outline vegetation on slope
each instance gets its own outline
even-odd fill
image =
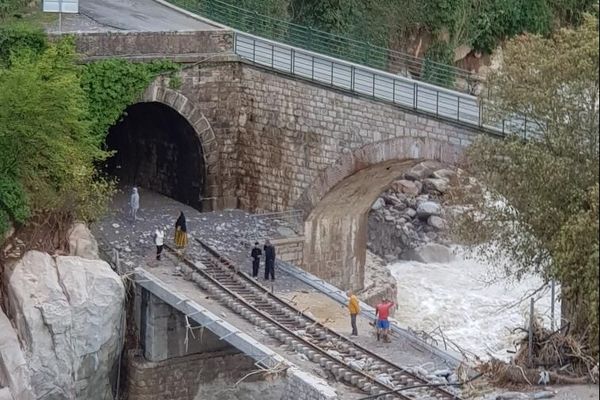
[[[471,243],[487,243],[482,252],[494,263],[499,253],[508,255],[511,262],[505,273],[517,279],[530,272],[537,273],[547,280],[555,279],[562,287],[563,318],[570,322],[570,328],[598,359],[598,351],[599,215],[599,51],[598,18],[589,16],[577,30],[562,29],[548,38],[531,35],[516,38],[506,45],[504,66],[489,80],[494,90],[498,116],[508,116],[512,113],[525,113],[529,121],[537,126],[540,132],[538,140],[522,141],[518,134],[503,141],[482,137],[468,149],[469,171],[489,189],[478,196],[461,197],[460,201],[468,203],[469,209],[460,222],[459,236]],[[511,207],[497,207],[505,202]]]

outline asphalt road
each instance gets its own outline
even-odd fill
[[[219,29],[207,23],[189,17],[165,6],[153,0],[80,0],[80,15],[63,15],[61,30],[65,32],[131,31],[185,31]],[[49,31],[58,31],[58,24],[49,27]]]

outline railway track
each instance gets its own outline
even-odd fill
[[[333,374],[337,379],[357,388],[369,395],[378,395],[377,399],[421,399],[425,400],[460,399],[457,395],[438,385],[431,384],[421,377],[389,361],[326,327],[273,294],[265,287],[244,273],[239,271],[235,264],[199,239],[194,239],[196,246],[191,246],[199,263],[179,254],[170,245],[164,245],[168,252],[184,264],[184,272],[204,290],[210,293],[213,297],[281,342]]]

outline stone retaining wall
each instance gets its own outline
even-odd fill
[[[170,359],[159,362],[150,362],[139,356],[131,355],[128,361],[128,400],[194,400],[199,390],[201,385],[207,385],[216,380],[233,383],[248,373],[256,369],[253,360],[243,355],[230,352],[217,352],[184,356]]]
[[[294,265],[301,266],[303,257],[304,237],[299,235],[298,237],[283,239],[275,240],[271,241],[276,248],[277,254],[277,258],[282,261],[290,263]]]

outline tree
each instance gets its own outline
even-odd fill
[[[110,192],[111,184],[97,175],[94,164],[106,158],[107,153],[101,150],[99,140],[91,134],[86,98],[79,79],[73,44],[69,41],[64,40],[50,46],[40,54],[22,49],[10,56],[8,66],[0,69],[0,231],[4,230],[9,219],[22,223],[32,214],[63,213],[90,220],[101,212]]]
[[[481,254],[493,260],[500,253],[507,255],[513,264],[505,269],[508,276],[519,278],[530,272],[537,273],[547,280],[556,279],[562,287],[563,317],[571,323],[571,330],[587,342],[594,355],[598,356],[598,192],[599,166],[599,46],[597,17],[587,16],[581,26],[575,30],[562,29],[549,38],[527,35],[516,38],[506,45],[503,67],[489,80],[495,97],[494,111],[499,117],[522,114],[539,133],[539,137],[525,142],[519,133],[502,140],[481,137],[467,151],[467,168],[486,189],[459,198],[469,205],[458,221],[457,230],[460,238],[471,244],[485,242]]]
[[[316,29],[332,33],[345,34],[351,32],[352,22],[360,4],[355,0],[290,0],[290,14],[293,22],[302,25],[306,25]]]

